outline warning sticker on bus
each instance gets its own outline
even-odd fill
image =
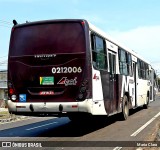
[[[19,94],[19,101],[22,102],[26,102],[26,94]]]
[[[54,77],[40,77],[40,85],[54,85]]]

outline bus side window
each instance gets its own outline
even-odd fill
[[[119,49],[119,62],[120,74],[127,75],[128,75],[128,71],[127,62],[127,54],[125,50],[121,49]]]
[[[140,62],[139,58],[137,62],[138,68],[138,77],[141,78],[142,78],[140,66]]]
[[[93,66],[96,68],[97,68],[96,63],[97,57],[97,53],[94,51],[92,51]]]
[[[138,75],[140,79],[144,79],[145,80],[149,78],[149,68],[148,64],[147,64],[143,61],[139,59],[138,60]]]
[[[92,53],[92,57],[93,65],[95,69],[107,69],[107,58],[105,46],[105,40],[102,38],[96,35],[92,34],[91,35],[91,43]]]
[[[149,80],[149,67],[147,63],[146,65],[146,69],[145,67],[146,75],[146,79]]]
[[[132,62],[131,55],[129,52],[128,54],[127,57],[128,55],[127,60],[128,70],[128,74],[131,76],[133,76],[132,66]]]
[[[143,60],[142,62],[141,60],[140,67],[141,71],[142,79],[146,79],[145,78],[144,65],[144,64]]]
[[[95,35],[93,34],[91,34],[91,43],[92,55],[92,59],[93,65],[97,70],[97,63],[96,65],[97,56],[95,42]]]
[[[93,34],[91,34],[91,47],[92,51],[95,50],[95,35]]]
[[[116,74],[116,63],[115,65],[116,61],[116,54],[112,53],[109,52],[109,64],[110,70],[110,74]]]

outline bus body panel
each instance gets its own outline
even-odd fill
[[[91,56],[88,52],[89,48],[88,39],[88,23],[84,20],[53,20],[49,21],[30,23],[13,27],[10,42],[8,65],[8,80],[9,84],[8,88],[14,91],[14,95],[9,92],[9,98],[12,99],[12,96],[16,96],[16,101],[11,100],[9,103],[12,106],[9,106],[10,111],[25,112],[33,111],[30,107],[32,106],[35,112],[53,112],[67,111],[72,112],[79,111],[83,110],[83,105],[81,104],[82,108],[78,108],[77,101],[84,101],[92,97],[92,80],[90,76],[92,72],[91,70],[90,59],[87,59]],[[92,113],[86,106],[85,111]],[[63,105],[63,110],[58,106]],[[17,108],[13,110],[13,104]],[[82,92],[81,91],[82,89],[86,89]]]
[[[80,23],[59,23],[55,23],[47,24],[40,24],[15,28],[12,34],[10,48],[9,71],[10,69],[9,79],[15,87],[16,93],[19,98],[19,94],[26,94],[27,98],[27,102],[34,101],[51,101],[55,97],[57,97],[55,101],[62,101],[58,99],[58,95],[62,95],[66,98],[68,95],[68,101],[75,101],[77,92],[81,81],[84,70],[85,56],[85,47],[84,34],[82,26]],[[73,95],[67,93],[72,89]],[[72,34],[69,34],[71,29],[72,29]],[[78,51],[75,55],[74,51]]]
[[[93,107],[92,114],[97,115],[105,115],[107,114],[104,103],[105,99],[104,93],[105,94],[109,92],[107,90],[106,92],[106,87],[104,91],[104,86],[103,86],[104,84],[103,77],[100,71],[96,70],[92,67],[92,80],[93,88],[92,86],[93,90],[92,89],[93,93]]]
[[[89,108],[92,108],[92,100],[88,100],[81,102],[65,102],[57,103],[49,102],[45,103],[41,102],[33,103],[19,103],[21,102],[15,103],[10,100],[8,100],[9,111],[18,114],[23,114],[25,115],[34,113],[33,114],[39,113],[40,114],[45,113],[43,114],[51,113],[56,114],[70,112],[81,112],[92,113],[92,110]],[[61,105],[63,108],[62,112],[61,110],[60,112],[59,108]],[[33,110],[32,112],[30,108],[32,104]]]
[[[147,92],[148,92],[150,88],[150,84],[148,80],[146,80],[138,79],[137,85],[138,83],[137,88],[137,97],[138,101],[137,102],[137,106],[140,106],[146,104],[147,98],[148,97]]]
[[[52,101],[56,102],[64,100],[60,97],[63,96],[66,101],[75,101],[79,87],[81,83],[84,68],[85,56],[83,55],[79,55],[81,56],[76,56],[74,60],[70,60],[67,62],[63,64],[57,65],[39,66],[30,66],[19,61],[15,61],[11,62],[10,71],[14,74],[10,75],[12,76],[11,82],[12,80],[12,84],[14,84],[14,88],[16,89],[16,93],[18,97],[19,98],[21,94],[26,94],[26,102],[35,102]],[[57,73],[54,71],[73,71],[73,69],[75,73]],[[57,55],[58,59],[65,59],[62,57]],[[69,94],[72,89],[73,95]],[[12,66],[16,66],[15,68]],[[18,73],[13,73],[16,72]]]

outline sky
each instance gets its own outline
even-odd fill
[[[16,19],[18,23],[23,23],[27,21],[34,21],[54,19],[85,19],[93,24],[124,45],[133,50],[151,63],[159,75],[160,73],[160,0],[0,0],[0,70],[7,68],[7,60],[9,44],[10,36],[10,32],[13,25],[11,20]]]

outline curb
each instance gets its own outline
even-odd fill
[[[12,121],[21,120],[29,117],[27,116],[14,116],[16,117],[12,117],[5,119],[0,119],[0,124],[3,123],[7,123]]]
[[[0,108],[0,112],[7,112],[9,110],[5,108]]]
[[[160,129],[159,129],[156,137],[156,141],[160,141]]]
[[[10,115],[8,118],[0,119],[0,124],[4,123],[8,123],[13,121],[20,120],[30,117],[28,116],[24,116],[14,115]],[[0,113],[3,112],[8,112],[8,108],[0,108]]]

